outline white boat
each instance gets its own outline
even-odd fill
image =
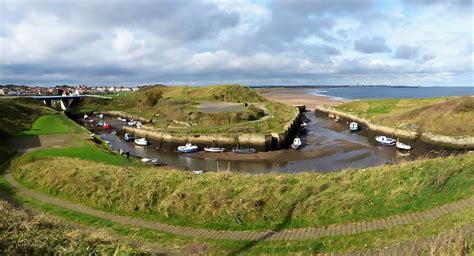
[[[411,148],[411,146],[403,143],[399,142],[398,138],[396,142],[396,147],[399,149],[406,150],[410,150]]]
[[[306,122],[302,122],[301,125],[301,127],[306,128],[307,127],[307,123]]]
[[[146,138],[139,138],[141,139],[136,139],[134,140],[135,144],[140,146],[144,146],[148,145],[148,140],[147,142]]]
[[[152,161],[151,159],[147,158],[143,158],[140,160],[144,163],[148,163]]]
[[[349,125],[349,130],[353,132],[358,131],[359,129],[359,125],[355,122],[351,122]]]
[[[214,153],[220,153],[225,151],[225,148],[213,147],[206,147],[205,146],[204,151]]]
[[[202,170],[196,170],[192,171],[194,174],[199,174],[197,175],[203,174],[204,171]]]
[[[298,138],[295,138],[291,146],[291,148],[296,149],[298,149],[302,144],[301,139],[297,137]]]
[[[83,119],[88,119],[89,118],[87,114],[84,114]]]
[[[133,140],[133,136],[131,134],[127,133],[124,134],[124,139],[125,141],[129,141]]]
[[[196,152],[198,150],[198,146],[197,145],[193,145],[190,143],[185,144],[187,145],[182,146],[178,146],[177,151],[183,153],[187,153]]]
[[[375,140],[378,142],[383,145],[395,145],[396,141],[395,139],[384,136],[377,136],[376,135]]]
[[[141,128],[143,126],[141,122],[137,122],[136,125],[137,128]]]
[[[132,121],[128,122],[128,125],[131,126],[135,126],[137,123],[137,121],[131,120]]]

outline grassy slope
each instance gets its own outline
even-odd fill
[[[267,101],[254,90],[237,85],[223,86],[192,87],[182,86],[165,87],[161,86],[147,87],[130,94],[115,97],[111,100],[92,98],[83,99],[77,111],[82,112],[105,110],[119,110],[149,118],[155,119],[155,127],[166,131],[184,133],[267,133],[271,131],[282,131],[282,124],[288,122],[296,110],[292,107],[283,104]],[[197,111],[196,106],[204,101],[250,103],[249,107],[236,113],[229,112],[205,113]],[[263,105],[276,116],[263,122],[247,123],[249,121],[257,120],[263,116],[263,111],[254,104]],[[189,124],[189,126],[178,124],[173,121],[177,121]],[[239,126],[235,124],[246,124]]]
[[[115,254],[113,253],[127,254],[140,253],[140,251],[128,244],[122,243],[113,238],[104,232],[96,231],[95,232],[85,231],[43,215],[36,215],[21,209],[15,208],[4,200],[0,199],[0,254],[5,255],[34,255],[57,254]]]
[[[339,110],[357,115],[365,118],[375,123],[393,127],[403,128],[407,128],[411,127],[423,132],[431,132],[437,134],[457,136],[462,135],[474,136],[474,124],[472,120],[474,120],[474,97],[464,97],[429,98],[425,99],[392,99],[370,100],[362,100],[354,101],[342,104],[336,107]]]
[[[210,173],[201,176],[175,171],[164,171],[154,168],[126,168],[94,163],[76,159],[60,159],[22,158],[15,162],[13,173],[25,185],[78,202],[84,203],[90,206],[120,213],[182,225],[212,228],[241,229],[264,229],[271,228],[317,226],[383,217],[392,215],[417,211],[470,196],[474,193],[474,155],[470,155],[419,161],[393,166],[374,167],[363,171],[350,171],[328,174],[287,174],[254,175]]]
[[[0,135],[12,135],[17,133],[21,131],[29,129],[34,120],[41,116],[45,114],[51,114],[55,112],[55,111],[49,108],[43,106],[38,102],[33,100],[23,99],[0,99]]]
[[[79,133],[83,131],[83,129],[63,114],[55,114],[53,115],[44,115],[36,119],[33,123],[30,129],[18,133],[16,134],[22,136],[25,135],[39,135],[60,134]]]

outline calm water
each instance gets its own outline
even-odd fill
[[[310,93],[316,95],[330,96],[330,97],[338,99],[355,99],[388,98],[427,98],[432,97],[455,96],[474,95],[474,87],[341,87],[339,88],[329,87],[327,88],[316,88],[312,89],[310,88],[306,89]]]

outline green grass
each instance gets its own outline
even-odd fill
[[[360,171],[352,170],[328,174],[307,173],[299,174],[279,174],[257,175],[210,173],[198,176],[185,172],[142,167],[119,167],[76,159],[30,157],[27,155],[14,162],[13,174],[24,185],[95,208],[127,215],[179,225],[205,228],[241,230],[246,229],[276,229],[283,228],[316,227],[384,217],[419,211],[468,197],[474,193],[474,155],[467,155],[411,162],[399,165],[375,167]]]
[[[0,135],[13,135],[21,131],[29,129],[34,120],[43,115],[55,113],[55,111],[42,105],[38,102],[32,99],[0,99]]]
[[[396,128],[415,130],[419,132],[430,132],[436,134],[451,136],[474,136],[474,125],[470,125],[474,119],[474,97],[464,96],[466,97],[451,97],[437,98],[415,99],[390,99],[368,100],[359,100],[346,103],[337,106],[336,109],[345,112],[367,119],[373,123]]]
[[[83,128],[71,120],[63,114],[56,114],[52,115],[44,115],[35,120],[32,125],[30,129],[16,133],[20,136],[47,135],[54,134],[59,134],[80,133],[84,131]]]

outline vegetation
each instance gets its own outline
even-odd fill
[[[44,115],[36,119],[33,123],[30,129],[17,133],[17,135],[39,135],[60,134],[79,133],[83,132],[83,128],[74,122],[63,114],[55,114],[51,115]]]
[[[369,100],[362,100],[354,101],[342,104],[336,107],[339,110],[360,116],[378,124],[393,127],[416,130],[420,132],[432,132],[430,133],[452,136],[474,136],[474,125],[470,125],[474,119],[474,97],[467,96],[465,97],[429,98],[425,99],[391,99]]]
[[[272,229],[286,227],[317,227],[332,224],[377,218],[423,210],[439,205],[468,197],[474,193],[474,154],[441,159],[423,160],[392,166],[383,166],[360,170],[350,170],[338,173],[324,174],[311,173],[295,174],[247,175],[243,174],[209,173],[200,176],[178,171],[165,171],[154,168],[142,168],[113,166],[76,159],[24,156],[16,160],[12,168],[14,176],[25,185],[58,196],[96,208],[128,215],[180,225],[221,229]]]
[[[36,255],[59,254],[132,254],[143,253],[143,251],[134,247],[129,244],[121,242],[111,236],[107,233],[99,231],[86,231],[70,225],[68,225],[45,215],[37,215],[20,208],[16,208],[0,198],[0,254],[5,255]]]
[[[12,135],[17,133],[21,131],[29,129],[34,120],[41,116],[45,114],[51,114],[55,112],[55,111],[49,108],[43,106],[38,102],[34,100],[30,99],[0,99],[0,135]]]
[[[118,96],[111,99],[87,98],[81,102],[76,110],[78,112],[107,111],[124,111],[128,113],[154,119],[154,127],[168,132],[183,133],[258,133],[281,132],[284,124],[291,120],[296,112],[294,108],[286,105],[265,100],[256,90],[236,85],[223,85],[219,86],[196,87],[178,86],[169,87],[163,86],[153,86],[145,87],[136,92],[122,96]],[[198,106],[204,102],[229,102],[240,103],[244,108],[238,111],[219,111],[211,113],[200,111]],[[264,109],[269,111],[270,118],[260,121],[265,115]]]

